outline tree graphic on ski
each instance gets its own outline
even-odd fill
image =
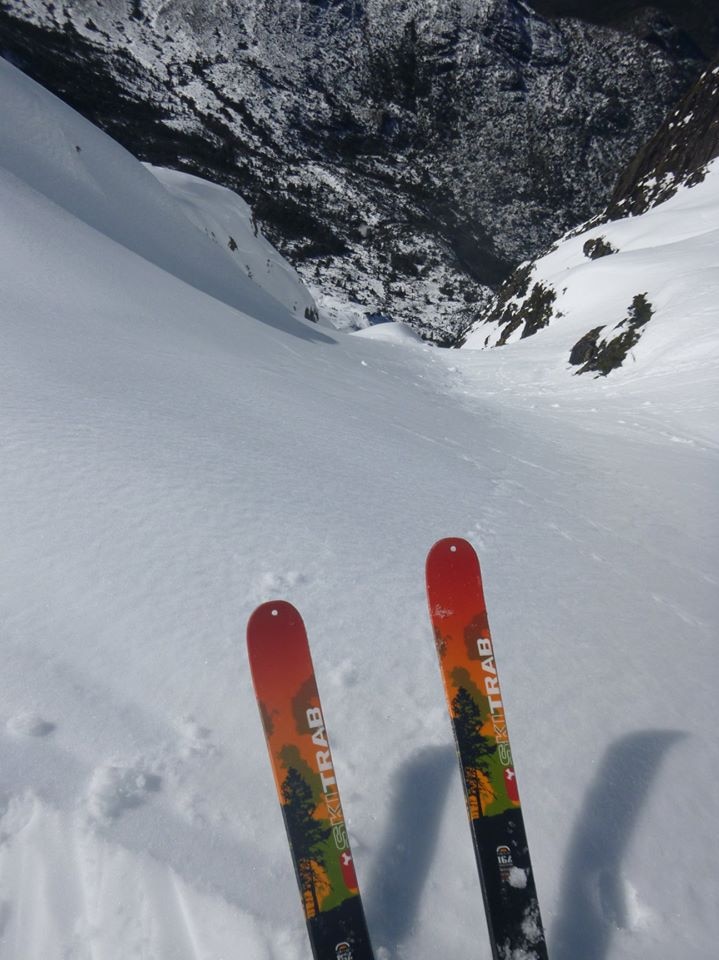
[[[484,805],[489,803],[494,797],[490,777],[490,768],[488,760],[496,751],[496,745],[481,733],[482,723],[480,711],[476,701],[465,687],[461,686],[451,704],[451,712],[459,753],[462,758],[464,776],[467,789],[467,800],[470,819],[482,818]]]
[[[332,831],[314,818],[316,805],[311,788],[296,768],[290,767],[281,789],[282,803],[287,831],[296,858],[299,883],[307,919],[320,914],[320,898],[324,899],[329,891],[329,880],[325,869],[322,850]]]

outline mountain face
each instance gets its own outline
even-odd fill
[[[248,0],[200,3],[193,0],[69,0],[64,4],[5,0],[0,13],[1,52],[145,160],[195,173],[231,187],[245,196],[270,239],[290,259],[310,287],[322,311],[339,324],[365,324],[377,315],[403,320],[437,343],[450,343],[475,320],[495,289],[517,263],[537,254],[546,244],[605,205],[620,169],[652,133],[705,62],[693,24],[670,10],[635,13],[632,3],[593,4],[591,18],[581,4],[523,3],[516,0],[449,0],[441,5],[420,0]]]
[[[625,170],[605,211],[554,244],[544,256],[520,266],[506,282],[465,341],[469,347],[495,347],[549,334],[563,355],[573,373],[606,376],[628,364],[638,351],[652,350],[671,344],[670,356],[683,352],[701,353],[711,341],[716,311],[707,309],[719,296],[719,62],[717,57]]]
[[[694,84],[647,144],[643,146],[619,178],[606,212],[606,219],[617,219],[624,216],[641,214],[675,194],[679,186],[685,183],[693,184],[701,181],[706,165],[719,155],[719,57],[710,66]]]
[[[701,51],[709,60],[719,47],[719,8],[706,0],[654,0],[650,3],[645,0],[543,0],[529,0],[529,5],[537,12],[549,17],[578,17],[593,23],[625,30],[652,42],[664,43],[668,41],[676,47],[681,45],[688,54],[692,47]],[[671,37],[672,26],[681,30]]]

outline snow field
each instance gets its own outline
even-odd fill
[[[8,105],[33,99],[36,124],[65,131],[66,145],[53,148],[61,171],[78,133],[94,145],[87,176],[75,193],[53,166],[14,162],[28,139],[0,150],[0,442],[0,651],[0,960],[307,960],[309,949],[244,652],[244,625],[255,604],[281,595],[299,607],[307,624],[368,920],[380,960],[488,957],[480,895],[423,589],[424,553],[441,535],[466,535],[479,550],[537,884],[553,960],[706,959],[718,941],[715,710],[717,449],[708,427],[714,396],[709,386],[687,388],[684,365],[603,382],[547,373],[547,339],[494,351],[440,351],[419,344],[332,333],[297,319],[304,292],[276,259],[277,295],[269,297],[230,256],[222,229],[264,264],[240,202],[229,225],[215,187],[159,173],[170,192],[118,148],[6,65],[0,64]],[[137,226],[166,215],[184,226],[163,234],[166,260],[116,228],[116,212]],[[108,214],[99,222],[90,182],[106,182]],[[709,365],[695,357],[692,370],[709,384]],[[122,162],[123,177],[102,176]]]

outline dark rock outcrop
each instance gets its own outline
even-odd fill
[[[573,365],[583,364],[577,374],[593,372],[598,376],[606,376],[623,364],[631,350],[639,341],[642,327],[651,320],[653,309],[645,294],[636,294],[628,310],[627,317],[615,326],[608,334],[604,334],[605,327],[597,327],[590,331],[575,344],[570,353],[569,363]]]
[[[719,155],[719,57],[717,57],[695,83],[646,145],[642,147],[619,178],[606,212],[607,219],[618,219],[624,216],[639,214],[672,196],[682,183],[701,181],[706,164]]]

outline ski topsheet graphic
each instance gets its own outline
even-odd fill
[[[494,960],[547,960],[547,953],[520,804],[505,713],[484,600],[479,562],[471,545],[466,540],[451,538],[438,541],[428,555],[426,572],[429,607],[444,686],[456,742],[493,951]]]
[[[357,882],[305,628],[299,612],[288,602],[276,601],[261,605],[248,621],[247,638],[250,667],[301,896],[314,960],[374,960]]]

